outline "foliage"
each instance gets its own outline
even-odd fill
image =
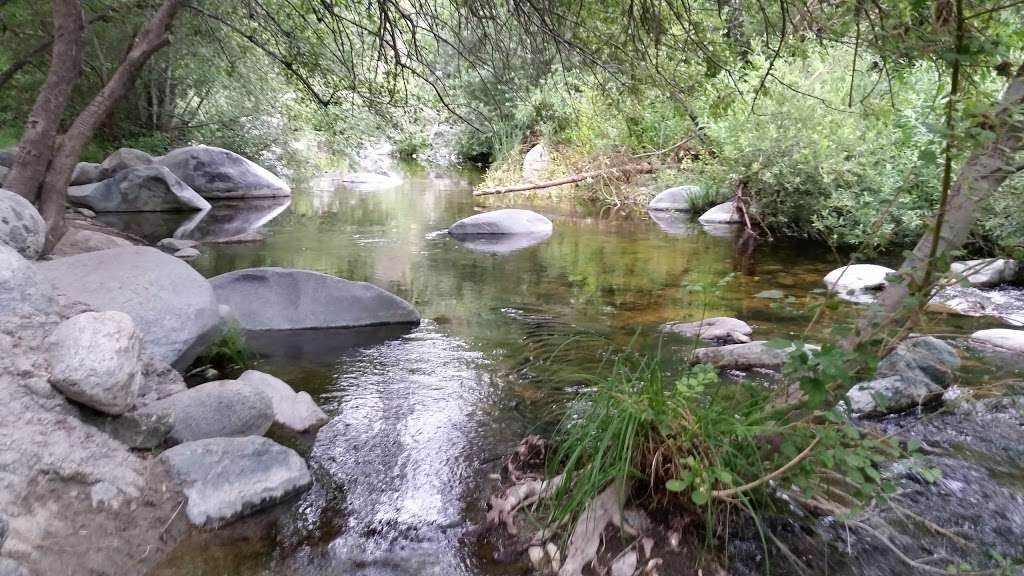
[[[252,353],[246,344],[243,330],[237,323],[233,323],[226,328],[221,336],[205,350],[194,363],[194,365],[201,366],[209,365],[221,372],[240,372],[252,366],[254,358]]]

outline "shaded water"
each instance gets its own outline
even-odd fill
[[[254,266],[297,267],[373,283],[412,301],[425,318],[419,328],[303,333],[252,342],[264,354],[259,367],[312,394],[332,419],[314,438],[285,439],[308,455],[317,485],[298,500],[219,532],[191,539],[156,569],[158,575],[367,574],[520,574],[523,568],[499,565],[460,538],[479,519],[499,461],[526,433],[548,430],[574,389],[565,376],[595,369],[611,344],[660,351],[669,367],[679,362],[694,343],[674,337],[659,338],[660,324],[722,315],[738,317],[753,325],[757,339],[799,335],[810,320],[805,310],[826,273],[841,263],[827,248],[811,243],[772,243],[746,255],[736,245],[728,228],[708,230],[680,215],[614,212],[548,205],[521,205],[545,214],[556,224],[552,237],[515,251],[463,246],[442,232],[448,225],[477,211],[468,183],[472,173],[436,177],[413,169],[404,185],[384,190],[348,189],[329,176],[298,183],[289,207],[260,206],[237,218],[238,206],[218,206],[218,221],[265,223],[263,243],[206,245],[195,265],[206,276]],[[179,235],[216,239],[238,235],[240,228],[190,222]],[[537,331],[560,338],[564,345],[556,357],[528,345]],[[977,320],[934,318],[933,330],[962,332],[979,324]],[[783,291],[786,299],[766,299],[753,296],[768,289]],[[853,318],[856,308],[838,310],[832,321]],[[684,290],[684,284],[709,283],[704,293]]]

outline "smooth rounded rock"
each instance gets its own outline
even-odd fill
[[[190,260],[198,257],[201,255],[200,251],[195,248],[183,248],[173,253],[174,256],[181,259]]]
[[[101,164],[86,162],[79,162],[74,169],[70,183],[73,186],[95,183],[103,180],[106,176]]]
[[[70,227],[61,239],[53,249],[51,255],[55,257],[63,257],[92,252],[117,248],[129,247],[134,246],[131,242],[123,238],[91,229]]]
[[[203,384],[146,405],[137,413],[169,415],[173,424],[169,437],[173,442],[180,443],[210,438],[264,435],[274,421],[274,408],[270,397],[262,391],[250,385],[232,380],[222,380]]]
[[[51,286],[37,270],[14,249],[0,243],[0,319],[27,316],[38,318],[55,318],[57,314],[58,304]]]
[[[147,166],[155,164],[155,160],[152,156],[145,152],[140,150],[129,148],[120,148],[108,156],[100,165],[100,173],[101,179],[111,178],[120,172],[127,169],[136,167]]]
[[[161,454],[160,459],[169,469],[174,477],[184,484],[184,491],[187,497],[186,514],[192,524],[201,527],[216,527],[246,515],[271,506],[308,488],[312,480],[305,461],[294,451],[265,438],[251,436],[240,438],[216,438],[186,443],[172,448]]]
[[[1024,330],[1004,329],[987,329],[974,332],[970,337],[970,341],[990,346],[1000,351],[1024,354]]]
[[[121,170],[113,177],[98,183],[81,186],[73,186],[68,189],[68,199],[75,204],[82,205],[98,212],[147,212],[176,211],[201,211],[210,209],[210,204],[164,166],[149,165],[128,168]]]
[[[0,244],[4,244],[14,249],[25,258],[34,259],[42,255],[46,234],[46,226],[45,222],[39,213],[31,203],[20,195],[5,189],[0,189]]]
[[[676,322],[666,324],[661,327],[663,331],[677,334],[687,337],[696,337],[703,340],[733,343],[744,343],[749,342],[752,329],[747,323],[737,319],[728,317],[714,317],[698,321],[686,323]]]
[[[896,272],[893,269],[878,265],[870,264],[853,264],[833,270],[824,277],[824,282],[827,288],[835,292],[842,299],[858,303],[869,303],[874,300],[875,292],[879,291],[887,285],[887,276]]]
[[[104,413],[118,415],[128,411],[135,402],[142,378],[140,359],[142,339],[131,318],[122,312],[108,311],[82,313],[62,322],[45,341],[50,370],[50,383],[67,397]]]
[[[743,219],[736,206],[735,201],[730,201],[717,205],[708,210],[697,219],[702,224],[734,224],[743,223]]]
[[[156,247],[164,249],[169,251],[174,252],[188,248],[195,248],[199,246],[199,242],[194,240],[171,238],[165,238],[155,243]]]
[[[274,423],[294,432],[306,432],[320,427],[328,421],[328,417],[307,392],[296,392],[285,382],[269,374],[249,369],[238,378],[238,382],[258,389],[267,394],[271,399],[273,405]]]
[[[550,166],[550,155],[547,149],[544,145],[539,143],[533,146],[524,157],[522,167],[523,178],[529,181],[534,181],[543,176]]]
[[[311,271],[268,267],[234,271],[209,279],[219,303],[227,305],[233,310],[241,326],[247,330],[285,330],[309,328],[345,328],[391,324],[417,324],[421,316],[410,303],[370,283],[351,281]]]
[[[549,219],[535,212],[521,209],[501,209],[474,215],[458,221],[448,229],[449,234],[457,238],[478,235],[529,234],[550,234],[553,229],[553,225]]]
[[[669,188],[663,191],[654,197],[648,205],[648,210],[691,211],[691,206],[690,201],[701,194],[701,189],[699,186],[687,185]]]
[[[59,296],[66,300],[81,301],[98,310],[117,310],[129,314],[142,335],[145,351],[180,370],[188,366],[195,357],[220,335],[221,329],[217,301],[209,282],[185,262],[152,247],[130,247],[86,253],[37,264],[40,275],[52,284]]]
[[[266,169],[231,151],[211,146],[198,145],[177,149],[158,159],[159,164],[168,168],[196,192],[207,199],[268,197],[287,196],[291,194],[289,187],[278,177]]]
[[[776,348],[769,346],[767,341],[755,341],[746,343],[741,343],[709,348],[700,348],[694,351],[693,361],[697,363],[708,364],[721,369],[744,370],[755,368],[779,370],[789,361],[790,354],[794,351],[794,347]],[[818,346],[806,345],[805,349],[813,352],[817,350]]]

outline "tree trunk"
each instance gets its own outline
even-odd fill
[[[64,136],[55,154],[43,183],[40,205],[40,211],[48,226],[46,248],[47,252],[58,242],[65,232],[64,215],[67,190],[74,169],[83,150],[91,139],[95,130],[109,115],[116,104],[132,86],[141,69],[150,57],[169,42],[168,33],[171,25],[182,4],[183,0],[165,0],[137,35],[130,49],[108,82],[78,116]]]
[[[931,288],[928,284],[929,267],[937,264],[930,259],[933,252],[938,262],[944,261],[944,256],[959,249],[967,239],[976,221],[978,212],[988,198],[1011,176],[1022,169],[1014,161],[1024,142],[1024,65],[1021,65],[1011,79],[999,103],[990,113],[983,115],[995,137],[979,146],[964,163],[949,193],[945,214],[940,226],[937,247],[933,250],[934,231],[927,231],[898,270],[899,281],[890,282],[872,307],[867,310],[861,320],[857,342],[866,342],[882,334],[889,328],[901,325],[927,302],[910,299],[915,294],[927,298]]]
[[[80,74],[83,52],[84,14],[79,0],[53,0],[54,39],[52,57],[47,77],[39,92],[32,110],[26,122],[24,132],[18,145],[15,161],[4,185],[8,189],[34,202],[54,152],[54,142],[67,102]]]

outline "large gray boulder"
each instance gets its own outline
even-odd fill
[[[474,215],[458,221],[448,229],[449,234],[457,238],[481,235],[531,234],[550,234],[553,229],[553,225],[549,219],[535,212],[521,209],[501,209]]]
[[[539,143],[532,147],[523,158],[522,171],[524,179],[528,181],[535,181],[542,177],[548,169],[550,165],[550,154],[544,145]]]
[[[156,160],[146,152],[130,148],[120,148],[107,157],[101,164],[97,175],[100,179],[111,178],[126,169],[156,164]]]
[[[933,337],[925,336],[907,339],[878,364],[874,380],[857,384],[847,392],[847,399],[851,412],[856,415],[881,415],[900,412],[938,400],[946,389],[955,382],[960,360],[955,350],[948,344]]]
[[[648,210],[691,211],[691,200],[701,194],[700,186],[686,185],[669,188],[663,191],[654,197],[648,205]]]
[[[95,183],[103,180],[106,176],[101,164],[86,162],[79,162],[74,169],[70,185],[75,186]]]
[[[71,226],[50,253],[55,257],[63,257],[92,252],[117,248],[132,247],[132,242],[120,237],[105,233],[98,230]]]
[[[264,168],[233,152],[215,147],[199,145],[177,149],[158,159],[159,164],[168,168],[189,186],[203,197],[207,199],[269,197],[290,196],[290,188],[278,177]]]
[[[62,322],[46,340],[47,357],[50,367],[50,383],[67,397],[104,413],[118,415],[127,411],[134,405],[142,378],[140,359],[142,339],[130,317],[122,312],[107,311],[82,313]]]
[[[308,328],[345,328],[391,324],[414,324],[420,322],[420,315],[410,303],[372,284],[351,281],[311,271],[281,268],[254,268],[231,272],[209,279],[218,300],[232,309],[242,327],[248,330],[284,330]]]
[[[1000,351],[1020,354],[1024,354],[1024,330],[1002,329],[985,329],[974,332],[970,337],[971,342],[982,344]]]
[[[37,271],[53,285],[58,295],[66,300],[83,302],[98,310],[116,310],[129,314],[142,334],[145,351],[180,370],[188,366],[195,357],[220,335],[221,329],[217,301],[209,282],[190,266],[180,260],[151,247],[130,247],[80,254],[38,264]]]
[[[992,287],[1015,281],[1020,267],[1016,261],[1008,259],[980,259],[978,260],[960,261],[952,263],[950,267],[950,273],[956,277],[962,276],[971,285],[977,287]]]
[[[736,206],[735,201],[730,201],[717,205],[708,210],[697,219],[702,224],[734,224],[743,223],[743,219]]]
[[[662,326],[662,331],[678,334],[682,336],[699,338],[704,340],[728,343],[745,343],[750,342],[751,328],[747,323],[737,319],[728,317],[713,317],[699,321],[684,323],[678,322],[668,323]]]
[[[40,214],[30,202],[18,194],[4,189],[0,189],[0,244],[4,244],[12,248],[27,259],[37,259],[42,253],[45,241],[46,225]]]
[[[52,288],[31,264],[12,248],[0,243],[0,324],[6,318],[27,317],[39,319],[56,319],[58,304]]]
[[[842,299],[857,303],[869,303],[874,300],[876,293],[885,288],[888,275],[895,273],[893,269],[878,265],[870,264],[853,264],[830,271],[824,278],[824,282],[827,288],[835,292]]]
[[[193,211],[210,209],[209,203],[163,166],[150,165],[129,168],[119,171],[114,177],[95,184],[69,187],[68,197],[71,202],[85,206],[97,212],[149,212],[172,211]]]
[[[310,431],[320,427],[328,421],[328,417],[307,392],[296,392],[285,382],[269,374],[249,369],[238,378],[238,382],[251,386],[263,392],[269,396],[273,404],[274,420],[275,424],[294,432],[300,433]]]
[[[305,461],[294,451],[265,438],[251,436],[242,438],[217,438],[186,443],[172,448],[161,454],[160,459],[170,470],[173,476],[184,484],[184,491],[187,497],[186,514],[192,524],[201,527],[217,527],[246,515],[269,507],[308,488],[312,480]]]
[[[747,370],[757,368],[776,370],[780,369],[788,362],[790,355],[794,351],[794,347],[780,348],[769,346],[768,341],[753,341],[753,342],[734,344],[717,347],[701,348],[694,351],[693,358],[693,363],[708,364],[721,369],[734,370]],[[804,348],[812,352],[818,350],[816,346],[808,345]]]
[[[175,443],[189,442],[208,438],[264,435],[274,421],[274,408],[269,396],[252,385],[230,380],[222,380],[203,384],[146,405],[138,410],[139,414],[169,415],[173,424],[169,437]]]

